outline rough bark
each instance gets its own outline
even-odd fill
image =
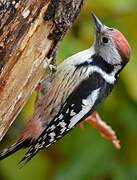
[[[0,141],[8,129],[15,119],[18,114],[21,110],[28,99],[44,73],[43,64],[46,58],[51,58],[57,49],[59,43],[79,13],[84,0],[16,0],[7,0],[3,1],[1,0],[0,3]]]

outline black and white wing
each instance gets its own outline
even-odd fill
[[[94,111],[97,106],[101,103],[110,92],[113,86],[106,82],[99,73],[95,72],[94,72],[86,79],[82,81],[68,97],[64,103],[62,104],[60,109],[56,116],[50,122],[47,127],[36,141],[29,150],[26,154],[26,156],[21,160],[26,162],[30,160],[40,149],[45,148],[56,142],[56,141],[62,137],[72,129],[78,123],[88,117],[90,113]]]

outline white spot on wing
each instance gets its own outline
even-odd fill
[[[60,114],[60,116],[58,118],[61,120],[63,118],[63,114]]]
[[[54,140],[55,134],[56,133],[52,132],[48,135],[52,138],[48,141],[51,142]]]
[[[51,143],[47,145],[45,146],[48,147],[52,144]]]
[[[45,145],[45,141],[43,141],[42,144],[43,147]]]
[[[49,130],[53,131],[55,129],[55,125],[53,124],[52,126],[47,129],[47,132]]]
[[[58,120],[57,116],[54,120],[55,121],[57,121]],[[48,129],[49,129],[49,128],[48,127]]]
[[[62,129],[61,130],[60,134],[62,134],[66,129],[66,123],[63,121],[61,122],[57,125],[61,126]]]
[[[38,142],[35,146],[35,148],[36,150],[42,148],[43,145],[39,143]]]
[[[76,114],[73,109],[72,111],[71,109],[70,116],[72,116],[76,115]]]
[[[47,134],[46,133],[43,137],[43,139],[46,139],[47,138]]]
[[[39,143],[42,139],[42,138],[41,136],[38,140]]]
[[[59,125],[62,127],[65,127],[66,125],[67,124],[63,121],[58,124]]]
[[[71,118],[70,123],[68,127],[69,127],[69,129],[75,126],[76,123],[86,114],[90,111],[98,97],[99,92],[100,88],[97,89],[93,91],[92,92],[86,99],[83,99],[82,104],[83,102],[82,109],[78,114],[77,114],[73,117]]]

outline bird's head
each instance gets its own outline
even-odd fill
[[[130,59],[131,49],[129,44],[127,40],[121,32],[116,29],[108,27],[102,24],[95,14],[92,14],[92,16],[94,20],[96,28],[96,37],[94,45],[95,51],[95,53],[102,57],[103,59],[112,65],[115,66],[121,65],[121,67],[125,66],[125,65],[129,60]]]

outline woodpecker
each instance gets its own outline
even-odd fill
[[[20,162],[27,162],[42,149],[48,147],[57,141],[73,129],[76,125],[84,120],[90,116],[96,109],[106,98],[111,92],[115,85],[118,80],[120,72],[125,66],[128,62],[130,58],[131,50],[130,46],[128,42],[122,33],[116,29],[108,27],[102,24],[98,17],[94,14],[92,14],[93,19],[96,27],[96,33],[94,42],[92,47],[88,49],[78,53],[66,59],[63,63],[59,65],[55,74],[55,77],[50,86],[48,90],[42,97],[38,102],[32,119],[28,122],[27,127],[23,132],[20,137],[18,141],[10,147],[6,149],[0,153],[0,158],[1,160],[22,148],[31,147]]]

